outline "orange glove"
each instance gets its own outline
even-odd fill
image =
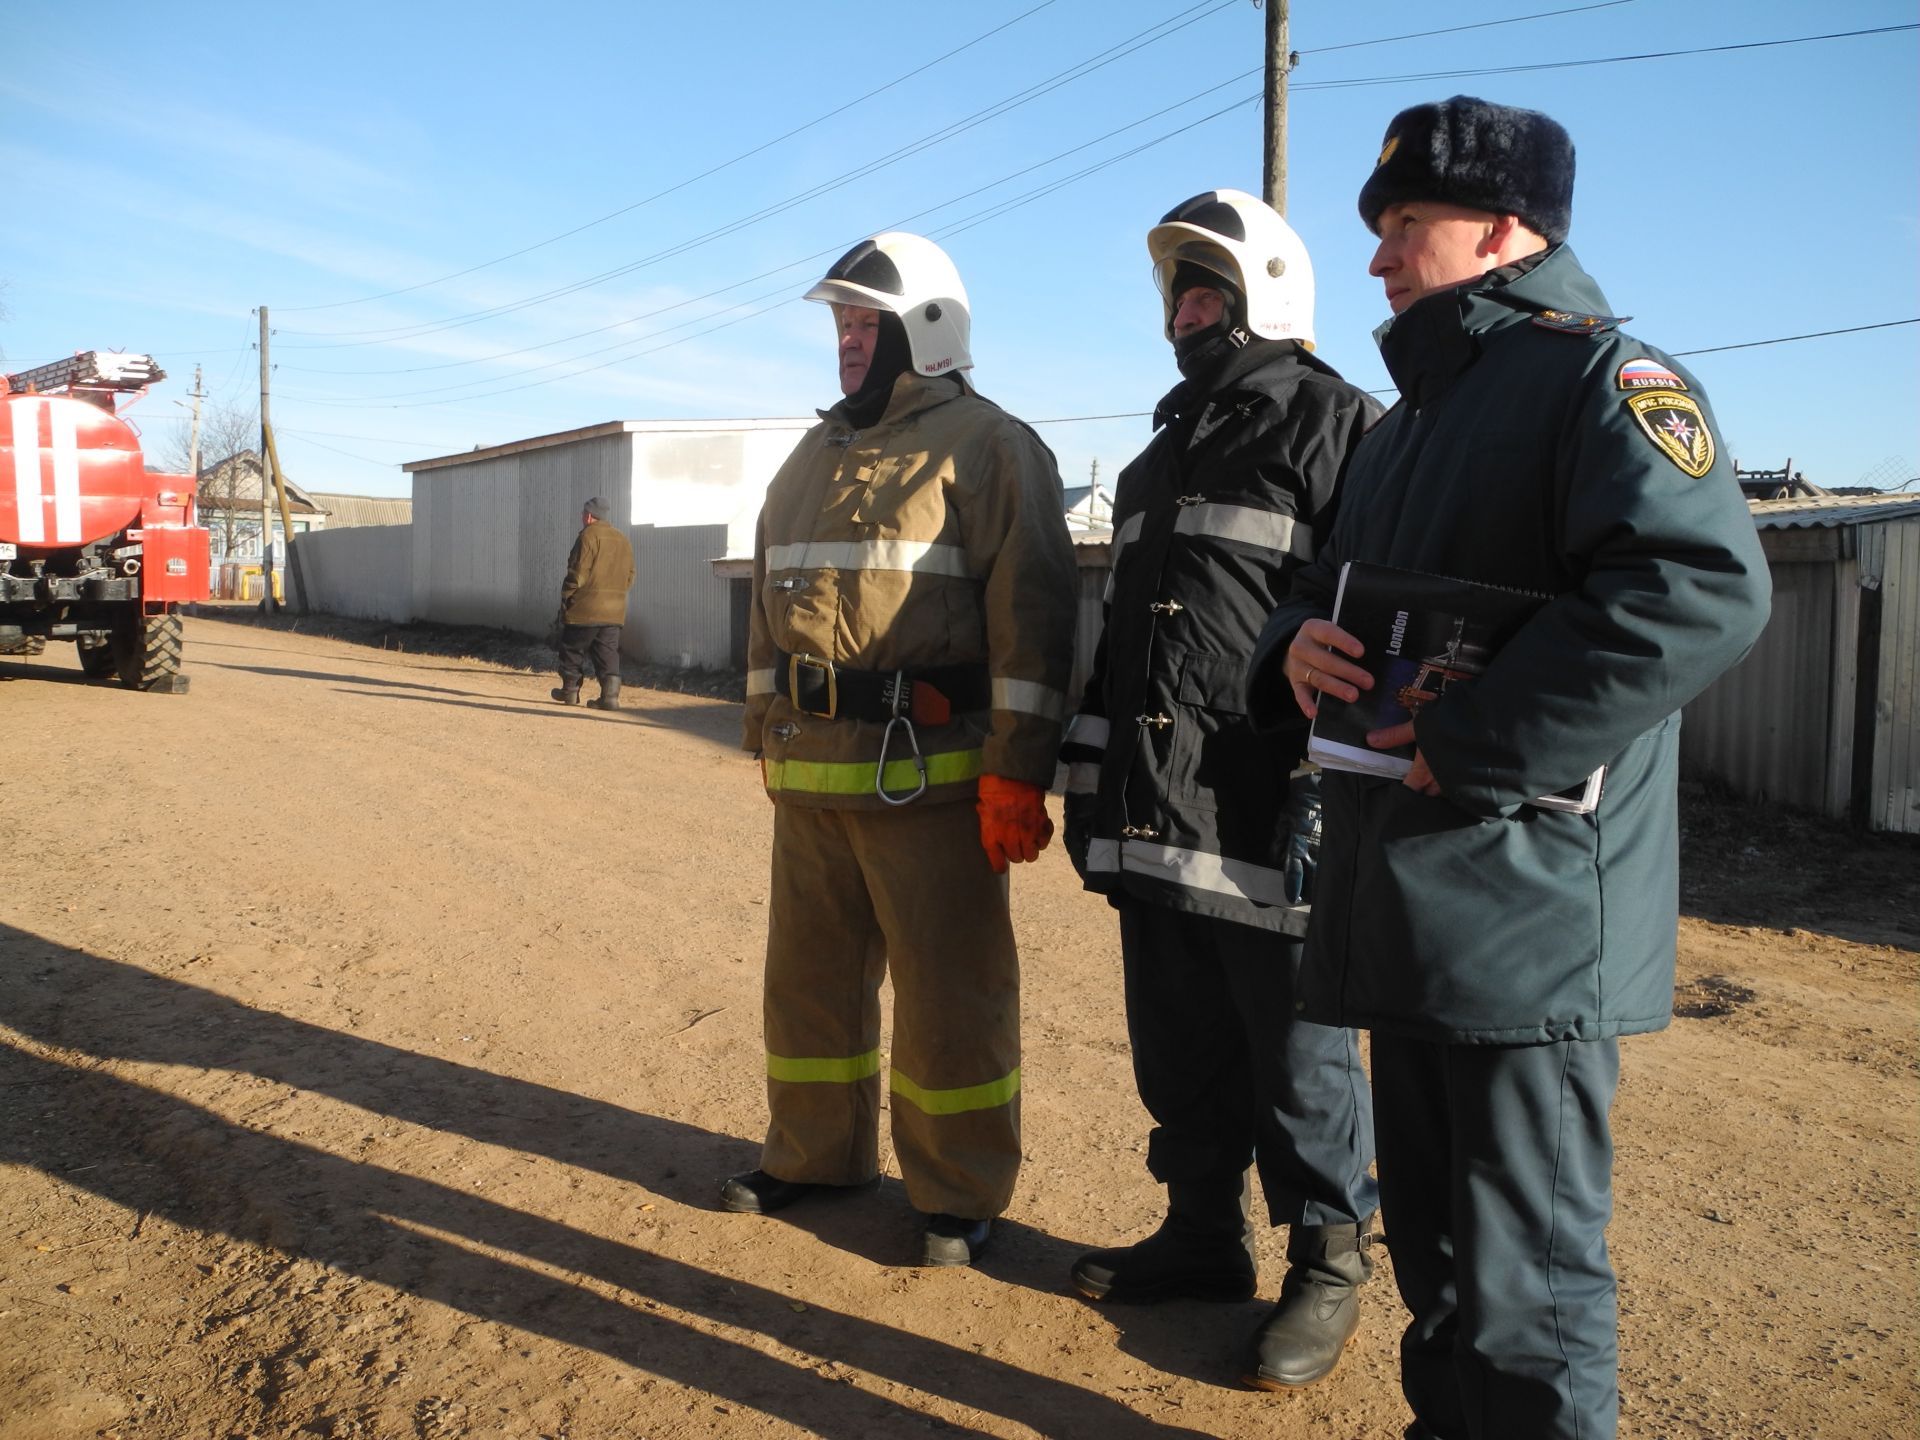
[[[995,873],[1005,873],[1009,862],[1031,862],[1048,844],[1055,830],[1045,808],[1045,792],[1039,785],[984,773],[979,779],[977,805],[982,846]]]

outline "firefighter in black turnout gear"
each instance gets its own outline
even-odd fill
[[[1119,913],[1129,1032],[1140,1096],[1154,1119],[1147,1168],[1168,1190],[1167,1218],[1148,1239],[1079,1257],[1072,1283],[1092,1298],[1141,1302],[1182,1297],[1244,1302],[1257,1288],[1246,1170],[1257,1165],[1271,1223],[1291,1226],[1281,1297],[1256,1334],[1245,1372],[1250,1383],[1272,1390],[1311,1383],[1330,1373],[1358,1325],[1357,1289],[1370,1275],[1369,1230],[1376,1203],[1370,1099],[1354,1033],[1297,1020],[1293,990],[1307,911],[1317,815],[1316,776],[1299,769],[1305,738],[1256,736],[1247,719],[1245,670],[1256,636],[1331,517],[1347,453],[1381,410],[1313,354],[1311,265],[1302,242],[1273,210],[1246,193],[1220,189],[1182,203],[1147,238],[1182,381],[1158,405],[1153,440],[1118,478],[1105,624],[1082,705],[1067,731],[1066,843],[1087,888],[1106,894]]]

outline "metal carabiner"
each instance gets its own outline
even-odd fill
[[[892,806],[902,806],[910,803],[926,791],[929,783],[926,764],[919,747],[915,730],[909,717],[904,714],[895,714],[887,723],[883,736],[875,784],[876,793],[883,802]],[[913,791],[897,798],[887,792],[884,782],[888,752],[895,727],[905,725],[914,765],[918,775],[918,787]]]

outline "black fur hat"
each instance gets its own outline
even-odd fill
[[[1359,212],[1370,230],[1375,230],[1380,213],[1390,205],[1416,200],[1437,201],[1498,214],[1513,214],[1552,244],[1563,243],[1570,229],[1575,157],[1571,138],[1560,124],[1542,113],[1457,95],[1445,101],[1414,106],[1399,113],[1389,125],[1377,165],[1359,193]]]

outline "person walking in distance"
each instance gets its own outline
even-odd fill
[[[555,702],[578,706],[583,678],[590,671],[598,678],[599,692],[593,705],[606,711],[620,708],[620,643],[629,593],[636,574],[631,544],[621,529],[609,522],[609,502],[597,496],[585,501],[581,517],[582,527],[569,554],[562,592],[557,666],[562,684],[550,692]]]

